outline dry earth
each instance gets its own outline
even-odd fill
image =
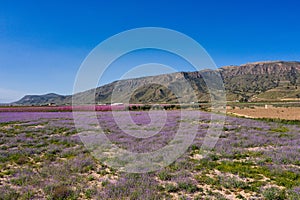
[[[228,109],[227,112],[233,114],[240,116],[243,116],[253,118],[277,118],[291,120],[300,120],[300,107],[270,107],[264,108],[266,107],[261,107],[257,108],[246,108],[240,109],[242,108]]]

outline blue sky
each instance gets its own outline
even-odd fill
[[[280,1],[246,1],[213,1],[189,0],[181,1],[154,0],[150,1],[54,1],[10,1],[0,0],[0,102],[8,102],[16,100],[25,94],[42,94],[52,92],[71,95],[76,74],[82,62],[91,50],[102,41],[115,34],[129,29],[141,27],[163,27],[179,31],[193,38],[203,46],[213,59],[218,67],[226,65],[237,65],[249,62],[268,60],[283,60],[300,61],[300,21],[299,2],[290,0]],[[107,72],[103,83],[109,82],[118,78],[115,72],[119,71],[116,66],[115,71]],[[179,71],[188,70],[181,62],[175,63],[176,59],[172,62]],[[139,59],[149,57],[149,51],[142,55],[138,54]],[[155,60],[153,54],[151,60]]]

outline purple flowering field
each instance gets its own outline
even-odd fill
[[[0,112],[0,199],[271,199],[286,199],[295,200],[300,198],[300,124],[296,122],[278,121],[258,120],[226,116],[220,137],[213,149],[204,153],[205,149],[201,148],[209,127],[218,120],[211,120],[211,114],[207,112],[198,112],[191,110],[168,110],[163,125],[156,111],[152,113],[154,117],[151,122],[148,111],[130,111],[131,118],[135,125],[128,124],[123,117],[126,111],[106,112],[96,112],[97,124],[93,123],[89,112],[82,112],[80,120],[86,124],[79,129],[75,127],[72,112],[36,112],[32,111],[24,112]],[[196,130],[195,137],[187,150],[175,161],[157,171],[145,173],[128,173],[114,168],[93,156],[83,143],[79,135],[91,129],[97,129],[98,125],[112,143],[123,149],[135,153],[151,152],[168,145],[181,125],[187,134]],[[138,134],[146,133],[152,136],[145,138],[139,138],[126,134],[126,130]]]

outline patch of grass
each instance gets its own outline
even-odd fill
[[[274,181],[277,185],[282,186],[289,188],[296,186],[300,184],[300,174],[290,171],[278,171],[271,170],[266,167],[256,166],[257,165],[251,163],[237,162],[227,162],[223,161],[215,168],[223,172],[227,172],[239,175],[241,177],[252,178],[256,180],[260,180],[262,179],[262,175]]]
[[[24,193],[20,198],[22,200],[26,200],[33,199],[35,194],[35,193],[31,191],[28,191]]]
[[[74,158],[75,157],[77,153],[74,151],[67,151],[62,153],[59,155],[63,158],[68,158],[66,159]]]
[[[223,131],[229,131],[230,129],[224,126],[223,129]]]
[[[197,150],[201,149],[200,148],[198,145],[193,145],[195,144],[191,145],[190,149],[194,151]]]
[[[90,177],[89,175],[87,179],[89,180],[87,181],[91,181],[95,180],[94,176],[90,175]]]
[[[19,178],[11,179],[11,183],[14,185],[21,186],[25,185],[27,181],[27,177],[21,177]]]
[[[11,200],[18,199],[20,198],[20,194],[15,190],[11,188],[8,186],[0,186],[0,195],[1,193],[0,199],[3,200]]]
[[[14,162],[19,165],[23,165],[23,164],[27,163],[28,159],[27,156],[23,155],[25,154],[20,153],[16,152],[18,153],[14,153],[10,154],[7,158],[2,158],[1,160],[5,162],[5,161],[9,161]]]
[[[289,131],[290,130],[286,127],[284,126],[280,126],[276,128],[271,128],[270,131],[275,132],[284,133]]]
[[[214,185],[216,184],[216,180],[204,174],[199,175],[195,176],[195,179],[201,184]]]
[[[219,171],[231,173],[241,176],[239,177],[244,177],[258,179],[262,179],[262,177],[260,174],[264,171],[258,167],[255,167],[252,163],[242,162],[232,162],[222,161],[217,167],[216,165],[216,169],[221,170]]]
[[[286,193],[285,190],[281,190],[281,189],[274,187],[269,188],[265,189],[262,193],[265,199],[268,200],[283,200],[287,199]]]
[[[212,161],[216,161],[220,159],[220,156],[215,154],[210,154],[209,157]]]
[[[170,184],[166,184],[165,187],[166,192],[169,192],[174,193],[179,191],[179,187],[178,189],[177,185],[169,183]]]
[[[263,131],[263,128],[259,127],[253,127],[254,130]]]
[[[230,161],[214,162],[206,160],[205,162],[201,162],[194,168],[197,170],[211,170],[216,169],[223,172],[231,173],[243,178],[251,178],[257,181],[249,183],[248,189],[252,191],[258,191],[260,186],[264,185],[266,183],[261,181],[264,176],[275,182],[277,185],[286,187],[287,188],[291,188],[300,185],[300,174],[291,171],[287,171],[271,170],[269,168],[261,166],[257,166],[256,164],[249,162],[232,162]],[[219,183],[214,179],[205,175],[196,176],[196,180],[201,183],[209,184],[210,185],[214,185]]]
[[[171,176],[172,177],[169,173],[165,171],[162,171],[158,173],[158,178],[159,176],[160,180],[164,181],[171,180]]]
[[[15,159],[16,164],[21,165],[22,165],[28,162],[28,160],[27,156],[21,155],[16,161]]]
[[[222,176],[220,177],[219,178],[219,184],[223,186],[228,189],[246,189],[248,188],[248,184],[247,184],[243,181],[241,181],[234,177],[228,177]]]
[[[300,125],[300,120],[290,120],[275,118],[257,118],[257,120],[268,122],[273,122],[285,124],[292,125]]]
[[[178,187],[180,190],[184,190],[188,192],[189,193],[193,193],[199,190],[197,186],[191,183],[184,182],[180,182],[178,183]]]
[[[109,184],[109,181],[107,180],[105,180],[101,182],[101,185],[104,187]]]
[[[278,137],[280,138],[287,137],[291,137],[291,135],[285,133],[281,133],[281,135],[280,133]]]
[[[246,200],[246,199],[243,195],[239,194],[236,196],[236,198],[244,200]]]
[[[86,198],[91,199],[95,194],[96,196],[97,190],[95,189],[86,189],[84,193]]]

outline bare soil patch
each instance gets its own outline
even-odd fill
[[[231,109],[227,110],[227,113],[231,113],[236,115],[241,116],[256,118],[276,118],[290,120],[300,120],[300,107],[270,107],[264,108],[266,107],[262,107],[260,108],[257,107],[253,108],[242,108],[244,109],[239,108]]]

